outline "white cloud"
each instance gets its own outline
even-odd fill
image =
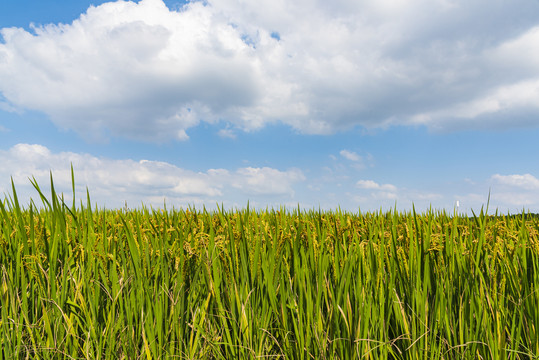
[[[492,175],[486,185],[490,188],[489,192],[490,196],[490,209],[499,209],[503,212],[508,211],[514,213],[522,212],[523,206],[527,210],[538,212],[539,206],[539,179],[529,173],[527,174],[516,174],[506,175],[496,174]],[[471,199],[468,195],[466,198]],[[482,197],[486,198],[486,194]],[[486,202],[486,199],[482,201]]]
[[[226,128],[218,131],[218,135],[223,138],[236,139],[237,136],[233,130],[228,128]]]
[[[392,192],[396,192],[397,190],[396,186],[395,186],[391,184],[379,184],[371,180],[359,180],[356,184],[357,187],[363,189],[374,190],[378,190]]]
[[[340,153],[341,156],[349,160],[354,162],[358,162],[362,160],[362,157],[360,156],[356,153],[351,151],[345,150],[341,150]]]
[[[368,167],[374,167],[374,158],[372,154],[368,153],[364,155],[360,155],[353,151],[344,149],[339,152],[341,157],[349,161],[347,164],[339,163],[334,164],[334,171],[345,174],[348,173],[348,169],[353,169],[356,171],[361,171]],[[337,156],[330,155],[330,158],[335,161],[337,160]]]
[[[504,205],[513,212],[520,212],[524,208],[532,206],[533,208],[537,209],[539,204],[539,195],[531,196],[527,193],[517,192],[501,192],[492,196],[493,200]]]
[[[401,209],[411,209],[412,205],[416,207],[419,211],[426,211],[431,205],[444,207],[448,208],[448,201],[444,195],[425,189],[419,190],[402,187],[398,187],[392,184],[381,184],[371,180],[360,180],[356,182],[356,187],[362,190],[354,197],[365,207],[376,209],[382,206],[387,210],[397,205]]]
[[[266,195],[277,194],[287,194],[294,195],[294,191],[291,185],[294,183],[304,181],[305,177],[301,171],[297,169],[293,169],[286,172],[282,172],[278,170],[266,167],[260,168],[247,167],[238,170],[233,181],[232,186],[250,194],[262,194]]]
[[[228,203],[236,201],[235,197],[246,200],[253,196],[266,195],[274,197],[276,201],[288,201],[294,196],[294,185],[306,180],[301,171],[297,169],[282,171],[270,168],[242,168],[232,171],[224,169],[210,169],[205,172],[196,172],[180,168],[168,163],[155,161],[114,160],[69,152],[54,153],[42,145],[18,144],[6,151],[0,151],[0,162],[2,166],[0,173],[0,192],[10,193],[9,178],[13,177],[17,189],[22,191],[25,197],[37,198],[37,193],[31,189],[29,178],[34,177],[42,187],[46,188],[49,182],[49,173],[52,169],[56,188],[67,195],[71,193],[70,164],[73,164],[79,195],[85,196],[85,186],[89,188],[93,201],[112,207],[121,207],[125,201],[136,206],[143,202],[149,205],[162,205],[164,198],[171,205]]]
[[[104,133],[146,140],[188,139],[186,130],[202,122],[224,121],[244,130],[256,129],[268,123],[283,122],[305,133],[327,133],[353,126],[382,127],[398,124],[421,123],[434,128],[481,126],[536,126],[539,113],[537,101],[539,74],[537,43],[539,39],[538,3],[521,0],[510,2],[427,0],[362,2],[343,0],[329,2],[318,0],[241,2],[230,0],[209,0],[205,2],[190,2],[179,11],[170,11],[161,0],[143,0],[137,3],[118,1],[91,8],[72,23],[34,28],[33,33],[19,28],[5,28],[0,31],[5,43],[0,43],[0,91],[11,106],[46,112],[57,125],[98,139]]]
[[[415,122],[420,123],[430,124],[436,127],[453,127],[462,125],[465,122],[481,126],[484,121],[486,116],[490,116],[489,121],[491,127],[495,121],[500,122],[499,116],[502,116],[501,121],[503,126],[508,119],[509,114],[518,122],[530,122],[529,117],[532,113],[535,117],[539,115],[539,78],[528,80],[513,84],[499,87],[494,89],[484,96],[460,104],[456,104],[451,108],[442,110],[428,114],[421,114],[414,116]],[[530,121],[535,123],[535,119]],[[451,126],[448,122],[454,124]]]
[[[251,55],[252,51],[242,40],[236,29],[200,3],[190,4],[185,12],[170,12],[161,0],[144,0],[137,4],[132,2],[113,2],[93,7],[70,25],[50,25],[33,29],[35,34],[16,28],[1,29],[6,44],[0,44],[0,90],[13,105],[47,112],[58,126],[99,137],[105,128],[116,135],[151,140],[173,137],[183,141],[186,137],[185,130],[198,124],[202,120],[212,122],[229,113],[237,114],[237,107],[251,104],[258,90],[254,74],[256,69]]]
[[[509,175],[504,175],[496,174],[492,176],[492,180],[500,184],[505,185],[512,187],[519,188],[527,190],[539,190],[539,179],[530,174],[518,175],[519,174]]]

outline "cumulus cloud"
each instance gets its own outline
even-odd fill
[[[385,191],[396,192],[397,190],[396,186],[395,186],[391,184],[379,184],[371,180],[359,180],[356,184],[357,187],[362,189],[373,190],[380,190]]]
[[[362,160],[361,155],[360,157],[357,153],[347,150],[341,150],[340,153],[340,155],[346,159],[347,159],[354,162],[358,162]]]
[[[464,126],[471,127],[483,127],[487,125],[490,127],[507,127],[511,118],[515,121],[514,126],[533,126],[537,125],[537,117],[539,113],[539,77],[536,79],[523,81],[515,84],[505,85],[493,89],[483,96],[459,104],[455,104],[452,108],[440,110],[427,114],[421,114],[414,116],[415,122],[429,124],[435,128],[455,128]]]
[[[349,194],[364,208],[376,208],[385,205],[386,209],[392,206],[397,202],[404,203],[404,197],[399,195],[396,186],[391,184],[380,184],[372,180],[360,180],[355,183],[357,188],[361,189],[361,193],[353,195]]]
[[[396,207],[401,210],[409,211],[413,206],[418,211],[426,211],[430,208],[451,210],[454,205],[454,200],[449,197],[451,190],[443,194],[436,192],[431,189],[418,189],[402,187],[398,187],[393,184],[381,184],[371,180],[360,180],[356,182],[356,186],[360,191],[350,194],[351,198],[358,202],[363,209],[378,209],[382,208],[388,210]],[[477,205],[477,202],[472,205]]]
[[[233,183],[232,186],[252,194],[263,194],[267,195],[276,194],[294,194],[291,183],[299,182],[305,180],[303,173],[299,170],[295,169],[284,172],[274,169],[266,167],[260,168],[247,167],[238,170]]]
[[[509,175],[504,175],[496,174],[492,176],[492,180],[500,184],[523,189],[528,190],[539,190],[539,179],[530,174],[518,175],[519,174]]]
[[[72,24],[50,25],[34,28],[34,34],[18,28],[5,28],[1,30],[5,43],[0,46],[0,90],[13,105],[43,111],[60,127],[74,129],[80,133],[99,136],[106,130],[116,135],[151,140],[173,137],[182,140],[186,139],[185,130],[198,124],[201,120],[212,122],[230,113],[237,116],[239,107],[252,104],[258,90],[255,65],[250,47],[243,42],[236,29],[201,3],[190,4],[186,10],[181,12],[170,11],[161,0],[143,0],[138,3],[128,2],[112,2],[91,8]]]
[[[523,206],[531,208],[536,212],[539,207],[539,179],[530,174],[517,174],[507,175],[495,174],[490,179],[492,186],[492,199],[510,209],[518,211],[522,209]]]
[[[252,130],[274,122],[285,123],[305,133],[329,133],[354,126],[377,127],[419,123],[436,129],[501,126],[536,126],[538,115],[539,52],[536,45],[539,39],[538,3],[521,0],[510,2],[427,0],[362,2],[343,0],[329,2],[318,0],[241,2],[229,0],[192,1],[177,11],[170,11],[161,0],[142,0],[137,3],[122,1],[106,3],[89,9],[71,24],[47,25],[28,31],[18,28],[0,29],[4,42],[0,44],[0,91],[11,106],[44,111],[59,126],[97,137],[107,133],[145,140],[188,139],[187,130],[201,122],[226,121],[239,129]]]
[[[112,207],[122,206],[125,201],[135,205],[140,205],[141,201],[147,204],[162,205],[165,198],[171,205],[208,204],[219,202],[231,202],[236,196],[246,200],[253,196],[266,195],[274,197],[278,200],[289,200],[293,198],[295,184],[305,180],[301,171],[297,169],[282,171],[271,168],[242,168],[232,171],[225,169],[210,169],[204,172],[190,171],[165,162],[152,161],[116,160],[69,152],[52,153],[48,148],[40,145],[18,144],[5,151],[0,151],[0,161],[2,165],[0,172],[0,192],[10,193],[9,178],[12,177],[17,188],[22,190],[26,197],[31,196],[36,199],[36,193],[31,191],[29,179],[34,177],[44,189],[49,182],[49,175],[52,170],[56,187],[67,195],[71,194],[71,183],[70,166],[73,164],[77,184],[81,184],[76,191],[84,193],[87,185],[93,198],[96,202]]]
[[[236,139],[236,135],[234,131],[232,129],[226,128],[218,131],[218,135],[223,138]]]
[[[394,206],[396,202],[402,208],[408,208],[413,204],[419,208],[424,209],[428,209],[430,205],[438,205],[447,206],[447,201],[443,195],[425,189],[421,190],[398,187],[392,184],[381,184],[371,180],[360,180],[356,182],[356,187],[362,190],[356,197],[366,204],[370,204],[374,208],[381,205],[390,206]],[[369,192],[367,197],[365,191]]]
[[[367,167],[374,167],[374,157],[369,153],[363,154],[365,155],[360,155],[356,152],[344,149],[339,152],[340,156],[349,162],[345,164],[339,162],[334,165],[334,171],[343,173],[347,173],[349,168],[359,171],[363,170]],[[337,157],[333,155],[330,155],[330,158],[335,161],[337,161]]]

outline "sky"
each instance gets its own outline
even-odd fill
[[[151,206],[173,208],[245,208],[290,208],[359,211],[430,209],[471,213],[487,206],[502,213],[539,212],[539,1],[521,0],[206,0],[202,1],[0,0],[0,195],[12,197],[11,180],[22,203],[40,198],[29,180],[34,178],[43,189],[49,188],[51,171],[56,190],[71,200],[71,165],[75,174],[77,200],[85,201],[87,188],[93,204],[109,208]]]

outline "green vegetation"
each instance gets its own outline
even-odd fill
[[[145,208],[130,211],[92,208],[89,195],[85,205],[67,204],[53,191],[47,198],[35,183],[44,206],[20,206],[15,190],[0,205],[0,357],[7,359],[428,359],[537,359],[539,355],[539,219],[523,214],[517,217],[479,215],[469,218],[441,211],[419,214],[394,211],[356,214],[339,211],[238,210],[234,211],[156,210]]]

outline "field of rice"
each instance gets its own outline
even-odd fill
[[[471,217],[434,210],[423,213],[390,211],[360,212],[273,209],[259,210],[150,209],[118,210],[90,207],[91,201],[67,204],[53,190],[45,195],[36,184],[40,206],[19,204],[15,190],[0,203],[0,358],[9,359],[539,359],[539,219],[525,212],[518,216],[488,215],[482,211]]]

